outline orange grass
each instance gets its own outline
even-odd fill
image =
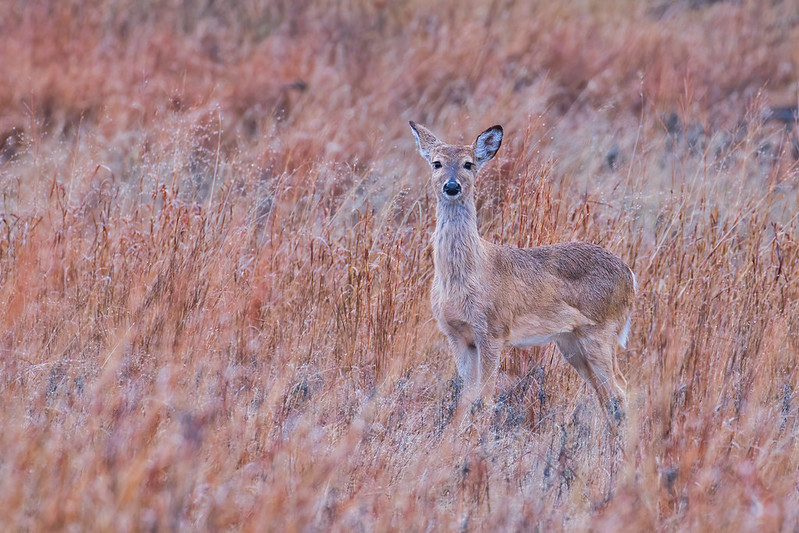
[[[799,9],[791,2],[442,2],[432,9],[424,2],[242,2],[238,4],[69,0],[62,2],[8,2],[0,26],[0,493],[3,530],[678,530],[791,530],[799,520],[797,380],[799,270],[797,172],[791,131],[761,119],[764,105],[795,104]],[[479,221],[486,238],[519,246],[578,239],[600,243],[630,262],[639,286],[628,349],[619,356],[629,383],[627,420],[614,438],[593,395],[553,348],[505,352],[496,393],[482,410],[455,416],[454,363],[428,307],[434,203],[425,166],[416,153],[406,120],[419,120],[450,141],[468,141],[494,122],[505,125],[506,143],[478,186]]]

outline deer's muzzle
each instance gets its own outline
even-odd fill
[[[451,197],[457,196],[461,191],[461,187],[459,183],[454,179],[450,179],[444,184],[443,188],[443,192],[447,195]]]

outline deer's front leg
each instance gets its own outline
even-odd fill
[[[458,373],[463,382],[463,398],[469,403],[475,402],[492,393],[495,381],[501,347],[501,342],[484,336],[479,339],[454,335],[448,335],[450,343],[454,353]]]
[[[479,389],[481,368],[475,328],[469,323],[460,319],[445,319],[440,322],[441,328],[445,333],[447,337],[454,356],[458,373],[463,385],[463,397],[470,402],[479,398]]]
[[[454,356],[458,373],[465,387],[470,387],[478,381],[479,377],[478,368],[479,359],[478,350],[474,342],[460,335],[451,333],[447,335]]]
[[[500,354],[503,346],[503,340],[484,335],[477,344],[479,365],[479,377],[478,381],[479,385],[479,397],[489,396],[493,394],[494,388],[496,382],[497,372]]]

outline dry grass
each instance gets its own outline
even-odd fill
[[[7,2],[0,26],[0,355],[0,522],[4,530],[696,530],[790,530],[799,521],[797,368],[799,317],[798,190],[792,132],[761,119],[763,106],[795,103],[799,9],[791,2],[501,2],[444,2],[431,11],[425,2],[242,2],[232,9],[209,2]],[[633,265],[639,284],[631,340],[620,361],[629,382],[630,410],[618,440],[609,433],[592,393],[553,348],[505,352],[497,394],[481,412],[454,418],[454,363],[428,309],[434,205],[406,120],[419,120],[450,141],[468,140],[494,122],[505,125],[507,143],[482,176],[478,205],[482,233],[493,240],[522,246],[573,239],[600,242]]]

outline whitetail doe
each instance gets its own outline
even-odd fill
[[[473,400],[482,398],[486,384],[494,381],[501,349],[506,345],[520,346],[541,345],[554,341],[565,358],[596,391],[603,406],[618,419],[622,414],[626,383],[616,360],[615,343],[625,346],[629,331],[631,311],[635,293],[635,279],[632,270],[620,259],[597,245],[580,242],[569,242],[521,249],[495,244],[482,239],[478,233],[474,195],[474,183],[478,172],[499,150],[503,136],[502,126],[494,126],[481,133],[472,146],[445,144],[423,126],[409,122],[420,153],[432,166],[432,182],[437,200],[436,225],[433,240],[435,270],[431,297],[433,313],[454,351],[458,373],[464,382],[466,399]]]

